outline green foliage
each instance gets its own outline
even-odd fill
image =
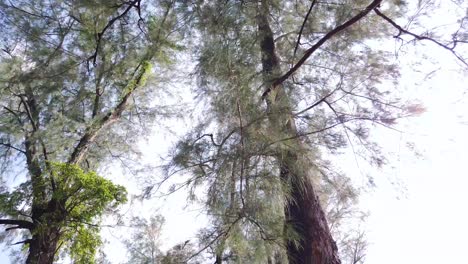
[[[70,256],[75,264],[92,264],[96,263],[95,257],[97,250],[101,245],[101,241],[98,228],[90,227],[86,227],[82,224],[69,231],[73,234],[68,237],[72,240],[71,245],[69,245]],[[65,237],[66,239],[68,234],[66,234]]]
[[[67,218],[61,223],[64,231],[62,240],[70,253],[70,257],[78,264],[94,263],[94,256],[101,243],[98,226],[100,217],[106,209],[114,208],[127,201],[126,192],[124,186],[115,185],[111,181],[99,176],[94,172],[85,172],[76,165],[72,165],[63,163],[51,163],[50,166],[51,171],[50,175],[56,180],[57,188],[53,195],[53,199],[62,200],[66,200]]]
[[[275,79],[292,68],[309,49],[329,32],[354,16],[370,2],[363,0],[311,1],[307,0],[289,1],[272,0],[252,1],[127,1],[105,0],[66,1],[37,0],[0,1],[0,34],[5,37],[0,40],[0,170],[2,177],[20,180],[13,190],[0,189],[0,215],[36,224],[27,235],[44,238],[50,232],[58,230],[70,256],[76,263],[93,263],[96,250],[101,243],[98,225],[104,212],[126,202],[126,189],[92,172],[116,160],[132,170],[139,165],[137,143],[159,116],[176,114],[155,103],[156,92],[177,83],[168,70],[179,59],[198,63],[194,74],[199,82],[194,90],[202,104],[203,120],[176,145],[167,174],[187,168],[190,178],[182,184],[189,187],[189,197],[195,200],[196,186],[206,188],[206,210],[213,223],[200,234],[201,242],[230,263],[263,263],[285,258],[284,240],[298,244],[302,236],[286,223],[285,206],[294,203],[292,181],[302,187],[309,180],[326,207],[328,220],[336,227],[357,201],[357,192],[351,181],[326,159],[348,147],[359,156],[381,165],[385,160],[368,131],[377,124],[389,126],[410,111],[390,94],[398,87],[399,70],[391,54],[376,42],[395,30],[377,15],[369,15],[326,41],[295,73],[268,94],[266,105],[262,95]],[[150,254],[153,262],[173,263],[183,261],[195,251],[188,244],[178,245],[166,253],[159,251],[157,240],[163,220],[157,217],[149,220],[133,219],[140,228],[128,245],[133,258],[134,263],[146,263]],[[378,8],[395,19],[406,12],[407,1],[391,0]],[[274,45],[269,47],[277,65],[267,65],[263,36],[267,30]],[[453,49],[461,46],[466,35],[462,25],[452,37]],[[314,6],[306,22],[304,18],[313,2]],[[260,22],[263,12],[268,30]],[[76,152],[85,153],[78,159],[72,158]],[[297,178],[281,178],[285,173]],[[182,54],[189,48],[192,54]],[[18,173],[15,168],[27,168]],[[415,19],[409,26],[418,24]]]
[[[5,190],[0,193],[0,215],[16,215],[20,213],[25,213],[21,209],[25,204],[29,205],[31,202],[32,193],[29,181],[21,184],[11,192]]]
[[[204,119],[175,146],[172,166],[189,170],[192,176],[187,182],[190,187],[207,186],[208,192],[205,203],[213,225],[200,235],[203,244],[213,244],[212,250],[226,257],[232,254],[232,263],[266,263],[269,257],[284,258],[284,240],[300,246],[301,235],[284,221],[287,204],[292,204],[292,181],[303,187],[305,181],[311,181],[323,204],[331,204],[335,207],[352,208],[356,201],[354,188],[348,178],[325,159],[351,145],[366,157],[381,158],[378,147],[373,143],[367,129],[375,121],[403,114],[399,105],[388,104],[392,99],[385,87],[394,85],[399,73],[389,53],[371,44],[388,33],[388,28],[380,18],[370,15],[329,40],[308,59],[293,76],[271,91],[266,105],[261,94],[269,88],[272,79],[292,68],[310,47],[335,27],[347,21],[368,5],[370,1],[344,1],[331,5],[318,1],[305,24],[304,17],[311,5],[311,1],[209,1],[202,4],[194,4],[196,26],[200,41],[196,56],[199,85],[196,91],[206,107]],[[267,19],[272,31],[278,66],[268,73],[262,60],[266,56],[261,49],[262,34],[259,21],[260,3],[268,6]],[[288,175],[295,175],[293,179],[280,179],[284,164],[288,164]],[[387,4],[386,9],[392,10],[400,8],[401,1]],[[328,220],[337,225],[338,219],[330,211]],[[301,28],[301,39],[299,44],[297,31]],[[217,233],[220,241],[212,242]]]
[[[172,1],[138,5],[128,2],[110,0],[88,1],[32,1],[20,0],[15,2],[0,0],[0,34],[9,37],[0,39],[2,50],[0,54],[0,167],[1,181],[16,179],[19,183],[11,190],[5,188],[0,190],[0,217],[25,220],[38,224],[31,230],[24,230],[25,238],[57,239],[47,234],[60,229],[60,239],[76,262],[89,263],[100,241],[98,227],[100,218],[105,211],[115,208],[126,201],[126,190],[91,171],[105,167],[115,159],[129,169],[134,170],[143,166],[136,158],[139,154],[136,143],[148,133],[156,115],[170,116],[174,113],[160,99],[161,105],[155,104],[155,97],[164,95],[159,87],[166,87],[161,75],[155,84],[155,73],[164,72],[174,61],[174,51],[181,51],[179,30],[174,30],[177,22]],[[15,238],[14,232],[6,232],[10,237]]]
[[[109,180],[97,175],[95,172],[84,172],[81,168],[76,165],[72,165],[64,163],[50,163],[51,175],[55,180],[57,187],[53,194],[53,199],[61,200],[66,199],[66,207],[70,220],[80,222],[87,222],[91,221],[96,217],[100,217],[106,208],[114,208],[127,201],[126,192],[125,187],[114,184]]]
[[[49,162],[49,171],[42,177],[46,181],[55,181],[55,190],[49,190],[51,198],[47,201],[41,201],[45,206],[52,201],[56,201],[65,205],[64,212],[49,211],[44,207],[44,213],[41,218],[42,223],[32,233],[39,233],[51,228],[57,228],[62,230],[62,237],[59,242],[64,244],[65,248],[70,252],[70,256],[74,262],[83,264],[94,263],[94,256],[101,243],[99,231],[99,226],[100,218],[106,210],[113,209],[127,201],[127,192],[123,186],[113,184],[110,180],[104,178],[98,175],[94,172],[85,172],[78,166],[65,163]],[[0,194],[0,209],[2,214],[7,215],[13,215],[17,214],[25,204],[31,204],[33,195],[29,189],[29,183],[20,184],[12,193],[4,192]]]

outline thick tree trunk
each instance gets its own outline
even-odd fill
[[[54,260],[57,249],[59,238],[60,240],[60,231],[58,227],[50,227],[43,230],[36,230],[38,233],[33,236],[29,243],[29,253],[25,264],[52,264]]]
[[[34,223],[30,229],[32,237],[28,242],[29,244],[29,253],[26,262],[28,264],[52,264],[60,245],[58,244],[62,236],[61,229],[64,224],[64,220],[67,213],[65,209],[65,200],[51,199],[47,204],[33,207],[33,213],[32,218]]]
[[[290,169],[297,167],[298,157],[293,153],[287,153],[286,157],[278,160],[281,162],[281,176],[283,181],[290,183],[290,197],[285,208],[286,225],[299,235],[299,247],[294,241],[288,240],[286,245],[288,254],[289,264],[301,263],[308,264],[339,264],[338,250],[336,244],[331,235],[325,215],[312,184],[306,175],[299,175]]]
[[[338,250],[330,232],[326,218],[308,174],[310,170],[301,167],[308,163],[303,162],[294,150],[280,150],[277,157],[280,168],[280,176],[283,182],[288,183],[290,196],[284,208],[286,221],[286,228],[291,228],[299,237],[295,239],[288,236],[286,243],[289,264],[339,264]],[[266,99],[267,103],[272,131],[277,131],[279,135],[286,138],[296,136],[297,132],[288,96],[280,84],[275,86],[275,80],[280,74],[280,68],[275,51],[274,37],[268,21],[269,10],[267,0],[260,0],[257,19],[259,31],[264,81],[270,91]],[[302,143],[300,139],[290,139],[290,144],[296,146],[298,150],[302,149]]]

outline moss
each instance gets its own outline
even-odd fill
[[[148,77],[150,74],[152,70],[152,65],[150,61],[146,60],[141,63],[141,65],[139,71],[136,77],[135,77],[129,81],[123,91],[122,96],[123,97],[133,92],[136,88],[141,87],[145,85]]]

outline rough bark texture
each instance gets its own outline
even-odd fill
[[[63,218],[64,211],[60,210],[59,202],[53,199],[48,202],[46,192],[44,187],[49,183],[44,183],[43,172],[39,160],[39,154],[37,150],[38,140],[34,139],[34,133],[39,129],[39,114],[34,95],[31,89],[26,89],[26,100],[22,99],[24,106],[27,111],[30,123],[33,131],[27,133],[25,137],[25,150],[27,166],[31,179],[33,194],[33,198],[31,212],[31,218],[33,222],[26,227],[33,236],[25,242],[29,244],[29,253],[26,262],[28,264],[52,264],[57,250],[57,245],[60,238],[60,221],[57,217]],[[44,144],[42,145],[44,154],[46,152]],[[41,157],[45,160],[47,157]]]
[[[29,243],[29,253],[25,264],[49,264],[53,263],[57,249],[57,245],[60,238],[60,232],[59,228],[55,227],[50,227],[34,235],[31,239]]]
[[[306,175],[298,175],[290,171],[290,168],[294,168],[298,159],[294,153],[289,153],[286,157],[287,161],[283,162],[281,169],[281,176],[283,180],[291,182],[291,196],[286,208],[285,212],[287,223],[296,233],[300,235],[299,247],[292,241],[287,241],[287,248],[289,263],[292,264],[298,263],[311,264],[337,264],[341,263],[338,256],[338,250],[336,244],[331,235],[325,215],[318,198],[310,181],[306,179],[300,179]]]
[[[340,264],[336,244],[331,235],[325,215],[306,170],[299,167],[304,164],[293,150],[278,152],[277,159],[280,166],[280,175],[283,181],[290,186],[290,196],[284,209],[286,221],[286,225],[293,229],[300,237],[298,241],[287,238],[286,244],[289,264],[301,263],[306,264]],[[276,91],[266,98],[271,117],[269,122],[273,129],[280,129],[280,133],[286,136],[297,136],[297,130],[293,118],[288,96],[280,84],[276,84],[274,80],[280,73],[280,68],[275,51],[274,37],[268,21],[268,5],[267,0],[262,0],[259,5],[257,20],[259,31],[264,81],[267,86],[277,85],[268,89]],[[300,139],[292,139],[290,143],[296,146],[300,149],[302,144]]]

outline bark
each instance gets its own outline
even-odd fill
[[[135,90],[140,87],[143,83],[145,78],[148,73],[144,65],[148,61],[143,61],[137,68],[138,72],[134,79],[130,81],[128,85],[132,85],[135,87],[131,87],[128,92],[124,94],[117,105],[110,111],[101,117],[97,117],[93,120],[92,124],[87,127],[84,135],[80,139],[77,145],[74,149],[68,161],[69,164],[79,164],[83,160],[87,153],[91,145],[102,130],[103,130],[119,119],[124,111],[127,109],[128,103]],[[100,104],[99,103],[99,91],[96,92],[95,104]],[[93,107],[96,108],[96,105]]]
[[[32,223],[25,221],[22,225],[16,224],[21,228],[28,228],[33,237],[25,241],[29,246],[29,253],[26,262],[28,264],[52,264],[57,250],[57,244],[60,238],[60,232],[59,225],[60,221],[57,221],[51,217],[63,217],[63,212],[59,208],[57,201],[53,200],[47,202],[46,187],[46,183],[44,180],[42,169],[40,165],[39,156],[37,149],[40,142],[36,139],[34,133],[39,129],[39,114],[34,95],[31,89],[26,89],[26,100],[22,100],[32,127],[32,131],[25,134],[25,151],[28,170],[30,175],[33,192],[33,197],[31,214]]]
[[[338,250],[336,244],[331,235],[325,215],[311,182],[307,178],[303,179],[306,175],[298,175],[289,169],[297,166],[298,157],[292,151],[282,160],[281,171],[281,176],[284,182],[289,180],[291,189],[291,196],[285,209],[287,225],[294,230],[294,232],[300,235],[299,247],[292,241],[287,241],[286,247],[290,264],[298,263],[311,264],[337,264],[341,263],[338,255]]]
[[[50,228],[43,227],[46,228],[38,233],[33,235],[29,242],[29,253],[25,264],[51,264],[53,263],[58,246],[58,242],[60,238],[60,229],[57,227],[48,227]],[[51,223],[46,223],[47,226]]]
[[[311,182],[306,168],[301,168],[304,164],[293,148],[286,151],[279,151],[276,158],[280,168],[280,176],[282,181],[289,184],[290,197],[287,202],[284,209],[287,226],[301,237],[297,241],[287,235],[285,242],[288,256],[289,264],[303,263],[308,264],[339,264],[338,250],[330,232],[326,218]],[[274,37],[268,21],[269,10],[267,0],[261,0],[258,11],[257,21],[259,30],[260,46],[262,54],[263,76],[265,83],[270,90],[276,91],[268,95],[267,100],[271,128],[284,135],[292,137],[298,134],[294,121],[288,96],[280,84],[275,83],[275,79],[280,73],[280,68],[275,51]],[[299,138],[293,138],[289,144],[296,146],[296,151],[301,149],[302,143]]]

